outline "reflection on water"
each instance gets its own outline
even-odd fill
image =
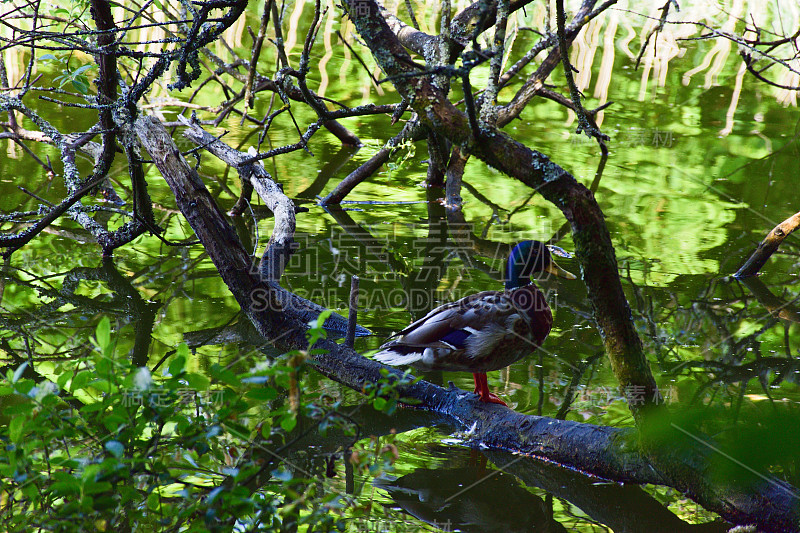
[[[448,448],[438,450],[439,454],[447,457],[447,461],[434,468],[417,468],[404,476],[380,479],[375,484],[392,499],[390,506],[444,531],[462,531],[466,533],[497,532],[566,531],[583,521],[603,524],[615,532],[636,533],[689,531],[726,532],[725,524],[708,522],[694,525],[681,520],[663,506],[660,501],[638,487],[602,482],[556,466],[500,452],[481,452]]]
[[[551,531],[567,531],[564,527],[552,520],[552,508],[541,498],[525,490],[513,476],[494,470],[487,469],[476,455],[474,464],[454,467],[452,463],[467,463],[464,450],[454,453],[459,460],[453,459],[450,464],[434,469],[419,468],[410,473],[395,479],[389,478],[375,481],[375,486],[384,490],[393,501],[393,505],[418,519],[439,529],[469,533],[524,532],[540,530]]]

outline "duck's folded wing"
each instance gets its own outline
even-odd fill
[[[462,345],[464,337],[480,329],[488,323],[503,320],[513,309],[509,299],[502,293],[495,291],[485,291],[462,299],[458,301],[440,306],[396,334],[394,340],[384,346],[399,342],[404,344],[421,346],[442,341],[453,344]]]
[[[473,295],[459,301],[441,306],[397,334],[394,339],[382,346],[375,359],[388,365],[409,365],[414,364],[433,369],[461,369],[468,361],[461,361],[466,355],[467,341],[481,330],[498,322],[504,323],[506,318],[514,309],[502,293],[489,291]]]

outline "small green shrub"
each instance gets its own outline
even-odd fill
[[[96,329],[94,357],[64,370],[51,381],[24,377],[30,370],[25,364],[0,379],[0,440],[4,448],[0,456],[0,520],[7,531],[173,530],[178,531],[277,531],[302,527],[320,531],[344,531],[343,514],[354,505],[351,497],[315,475],[306,475],[288,456],[294,444],[310,435],[339,431],[354,445],[359,431],[340,411],[339,402],[315,392],[304,392],[303,382],[309,351],[291,352],[242,374],[215,364],[205,376],[186,369],[191,354],[184,343],[176,349],[162,375],[155,375],[145,368],[137,368],[117,352],[108,319],[103,319]],[[374,475],[390,470],[397,453],[391,434],[381,440],[375,437],[353,447],[351,462],[358,471]],[[409,382],[387,377],[367,391],[373,407],[391,413],[398,403],[396,384]],[[324,335],[321,317],[308,332],[312,342]]]

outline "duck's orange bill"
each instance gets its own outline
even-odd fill
[[[553,261],[552,261],[546,266],[545,270],[549,273],[553,275],[567,279],[574,280],[578,278],[575,275],[565,270],[558,265]]]

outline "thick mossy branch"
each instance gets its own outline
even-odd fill
[[[195,121],[191,121],[179,115],[178,119],[187,126],[183,135],[239,171],[242,183],[249,183],[275,216],[275,225],[259,268],[262,278],[267,281],[279,281],[286,265],[295,249],[294,236],[296,225],[294,204],[283,192],[281,185],[275,182],[260,162],[242,164],[245,160],[252,159],[252,154],[245,154],[230,147],[207,132]]]

